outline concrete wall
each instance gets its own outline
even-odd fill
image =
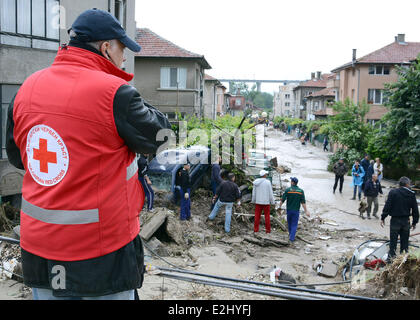
[[[22,84],[28,76],[37,71],[50,66],[54,59],[56,54],[56,50],[48,50],[11,46],[0,46],[0,83],[13,84]],[[95,7],[107,11],[110,3],[111,5],[111,12],[114,12],[114,1],[104,0],[61,0],[60,4],[62,8],[61,15],[63,21],[60,31],[60,44],[69,42],[69,38],[67,32],[78,15],[85,10]],[[127,33],[131,38],[135,38],[135,28],[134,12],[135,0],[127,0]],[[126,49],[126,72],[134,73],[134,54],[130,51]]]
[[[203,105],[204,113],[204,117],[209,119],[213,119],[213,121],[216,117],[216,98],[217,82],[213,80],[207,80],[205,81],[204,90]]]
[[[199,90],[200,86],[200,77],[201,67],[196,61],[183,59],[151,58],[135,57],[135,78],[134,85],[143,97],[151,104],[163,112],[166,113],[178,112],[192,114],[199,114],[200,100]],[[187,78],[186,89],[166,89],[160,88],[160,71],[161,67],[175,67],[187,69]]]
[[[54,51],[8,46],[0,46],[0,84],[22,84],[28,76],[37,71],[45,68],[51,65],[56,55],[56,51]]]

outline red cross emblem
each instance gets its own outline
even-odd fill
[[[48,163],[52,163],[57,164],[57,153],[48,151],[48,141],[45,139],[40,138],[39,141],[39,149],[34,148],[33,151],[33,159],[36,160],[40,161],[40,171],[44,173],[48,173]]]

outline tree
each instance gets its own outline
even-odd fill
[[[365,152],[372,133],[372,127],[363,120],[369,110],[369,105],[364,101],[358,105],[355,104],[347,98],[344,102],[337,102],[333,105],[333,109],[339,114],[329,117],[327,122],[326,122],[321,125],[320,132],[329,136],[329,139],[339,144],[341,147],[334,155],[330,157],[330,167],[339,158],[345,158],[348,164],[352,164],[356,160],[360,160]]]
[[[416,168],[420,163],[420,61],[420,54],[417,59],[409,68],[400,66],[397,70],[400,79],[395,83],[386,85],[386,89],[385,93],[388,100],[386,104],[390,111],[384,116],[381,122],[381,127],[376,130],[375,134],[370,141],[368,149],[370,153],[382,158],[383,162],[394,165],[401,168]]]
[[[244,96],[246,100],[251,101],[255,105],[262,108],[267,109],[273,109],[273,95],[269,93],[265,92],[257,92],[255,83],[249,90],[249,86],[243,82],[230,82],[230,91],[233,95],[238,93]]]

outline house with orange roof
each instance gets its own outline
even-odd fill
[[[314,93],[327,88],[328,79],[332,74],[323,74],[319,71],[311,73],[311,79],[300,83],[293,89],[294,99],[294,104],[295,102],[293,113],[294,117],[309,120],[310,111],[307,107],[308,96],[312,95]]]
[[[135,55],[135,73],[134,84],[142,96],[151,104],[167,115],[168,119],[172,120],[176,118],[176,114],[189,115],[194,115],[201,118],[204,117],[204,98],[205,70],[212,68],[203,55],[197,54],[187,50],[158,35],[152,31],[146,28],[138,28],[136,34],[136,41],[143,49]]]
[[[366,101],[370,106],[370,110],[366,116],[366,121],[373,122],[380,120],[387,111],[387,109],[384,105],[385,101],[384,90],[386,83],[393,83],[398,80],[398,76],[396,66],[408,66],[420,53],[420,42],[406,42],[404,34],[398,34],[393,42],[375,51],[360,58],[356,58],[356,49],[353,49],[352,61],[331,71],[339,75],[339,85],[338,100],[343,101],[348,98],[356,104]]]

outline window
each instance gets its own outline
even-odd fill
[[[59,46],[59,36],[60,26],[59,22],[60,14],[59,0],[0,0],[0,44],[28,47],[52,50],[57,50]]]
[[[290,102],[285,102],[285,106],[288,107],[290,106]]]
[[[372,75],[389,75],[390,73],[390,66],[378,65],[370,65],[369,68],[369,74]]]
[[[285,94],[285,99],[290,99],[290,94]]]
[[[368,103],[371,104],[376,104],[381,105],[386,102],[384,98],[383,91],[382,89],[368,89]]]
[[[161,70],[161,85],[160,83],[161,88],[168,88],[175,89],[177,88],[182,89],[186,89],[187,72],[187,68],[166,67],[162,67]]]
[[[1,122],[2,126],[1,135],[1,147],[2,151],[0,155],[1,158],[7,158],[6,149],[5,151],[6,133],[7,115],[8,107],[14,96],[17,92],[20,86],[21,85],[6,85],[2,84],[4,85],[0,85],[0,89],[1,111]]]
[[[242,104],[242,99],[238,98],[236,99],[235,100],[235,106],[241,106]]]
[[[115,3],[115,16],[120,22],[124,29],[126,29],[126,9],[127,7],[126,0],[116,0]]]

